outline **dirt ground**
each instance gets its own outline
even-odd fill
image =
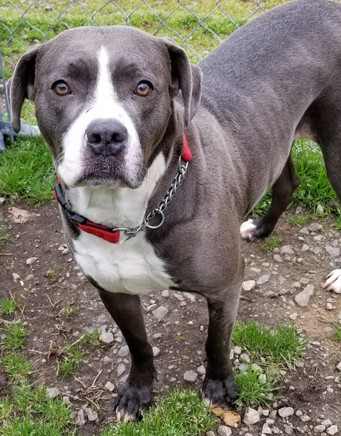
[[[79,435],[96,435],[104,425],[114,422],[113,399],[129,370],[129,359],[123,338],[104,308],[95,290],[84,278],[69,254],[64,250],[60,219],[56,204],[36,208],[23,204],[12,204],[8,198],[0,208],[0,218],[9,228],[9,239],[0,253],[0,298],[11,295],[20,302],[21,314],[30,333],[24,351],[37,369],[31,378],[49,387],[58,387],[60,395],[69,397],[75,411],[84,406],[93,407],[93,400],[99,406],[97,423],[87,423],[78,430]],[[308,341],[307,353],[299,365],[283,375],[282,388],[279,393],[280,399],[273,409],[291,405],[295,413],[290,417],[282,418],[272,412],[271,434],[264,431],[268,411],[263,413],[260,422],[249,428],[243,423],[231,431],[233,435],[290,434],[341,434],[341,373],[335,368],[341,360],[341,344],[331,339],[332,333],[341,316],[341,296],[324,290],[321,285],[327,273],[340,264],[341,233],[333,228],[331,219],[317,220],[323,227],[313,232],[290,223],[291,210],[281,221],[275,232],[284,239],[277,252],[262,253],[259,244],[242,242],[242,249],[247,263],[245,280],[266,281],[250,291],[243,291],[239,313],[240,320],[253,319],[270,326],[286,323],[296,324],[302,337]],[[206,305],[203,299],[186,294],[164,292],[143,298],[146,325],[152,345],[158,348],[155,361],[159,379],[155,386],[155,394],[170,390],[180,384],[199,389],[203,376],[199,367],[203,364],[207,321]],[[102,345],[93,349],[75,376],[66,378],[58,374],[58,360],[55,352],[85,333],[91,332],[95,327],[114,333],[114,342],[107,346]],[[309,284],[314,286],[314,292],[307,307],[298,307],[293,298]],[[25,223],[14,222],[12,205],[32,213]],[[0,367],[0,397],[9,393],[6,378]],[[198,378],[192,385],[183,380],[184,373],[190,370],[198,371]],[[168,310],[159,321],[152,312],[161,305]],[[328,425],[322,425],[326,419],[339,428],[336,433],[328,432]],[[74,315],[68,317],[62,312],[65,306],[76,307]],[[109,381],[115,385],[112,393],[105,386]],[[37,258],[30,266],[27,259]]]

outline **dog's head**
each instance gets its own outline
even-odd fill
[[[174,110],[174,98],[181,90],[183,106],[183,120],[186,125],[196,113],[200,100],[201,74],[198,67],[191,65],[184,51],[169,40],[159,39],[134,28],[115,26],[98,28],[86,27],[69,30],[25,54],[19,61],[10,82],[10,96],[13,128],[17,132],[20,128],[20,113],[25,97],[35,101],[36,115],[40,129],[53,154],[57,171],[67,186],[73,187],[86,183],[93,185],[117,185],[120,181],[132,188],[138,187],[143,180],[155,150],[164,136]]]

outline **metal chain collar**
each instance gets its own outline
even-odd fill
[[[158,206],[149,213],[145,215],[143,220],[141,224],[134,228],[120,227],[111,229],[113,232],[122,231],[130,237],[134,237],[141,231],[145,230],[145,228],[156,229],[162,226],[165,219],[164,212],[174,197],[175,194],[182,183],[183,180],[187,171],[189,162],[186,162],[179,156],[178,171],[170,187],[161,201]],[[160,217],[160,222],[155,225],[150,224],[150,221],[159,215]]]

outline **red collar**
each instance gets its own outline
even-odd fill
[[[111,243],[119,243],[120,231],[115,228],[100,225],[89,220],[85,217],[73,212],[70,206],[64,196],[63,190],[58,178],[58,183],[55,185],[53,193],[54,196],[64,210],[71,221],[83,231],[103,239]],[[187,138],[183,133],[183,152],[181,156],[181,159],[186,162],[190,162],[192,159],[192,155]]]

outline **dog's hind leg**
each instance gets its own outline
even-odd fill
[[[100,296],[104,304],[114,320],[122,332],[130,350],[131,358],[131,369],[127,381],[119,391],[115,405],[118,421],[120,421],[123,417],[125,422],[137,420],[141,420],[142,415],[140,409],[149,405],[151,401],[153,380],[156,373],[153,362],[153,355],[152,348],[148,341],[144,324],[140,300],[139,296],[118,293],[116,294],[99,289]]]
[[[259,220],[248,220],[241,225],[240,231],[242,238],[252,241],[256,241],[264,238],[270,235],[282,213],[284,212],[290,201],[292,194],[299,184],[299,180],[292,161],[291,156],[290,155],[283,169],[281,174],[272,187],[272,199],[270,208],[264,217]]]

